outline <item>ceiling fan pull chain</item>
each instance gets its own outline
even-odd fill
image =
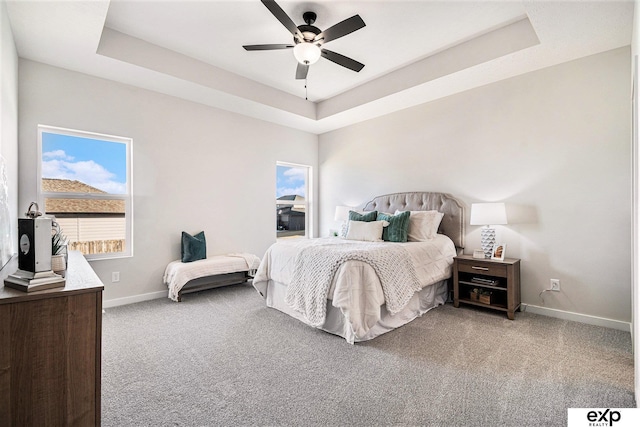
[[[305,77],[305,100],[308,100],[308,96],[307,81],[307,77]]]

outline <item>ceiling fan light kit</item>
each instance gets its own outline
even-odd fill
[[[364,64],[345,56],[323,48],[324,44],[351,33],[364,27],[365,23],[359,15],[355,15],[336,24],[323,31],[312,25],[315,21],[317,16],[314,12],[305,12],[302,17],[306,24],[297,26],[274,0],[260,0],[265,6],[287,29],[293,36],[295,45],[289,44],[278,44],[244,45],[245,50],[252,51],[286,49],[293,48],[294,56],[298,62],[296,73],[296,79],[306,79],[309,66],[317,62],[321,56],[339,65],[357,72],[363,68]]]
[[[320,47],[310,42],[301,42],[296,45],[293,50],[294,55],[298,62],[302,64],[309,65],[316,63],[319,59],[321,55]]]

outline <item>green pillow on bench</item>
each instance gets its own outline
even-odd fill
[[[203,259],[206,259],[206,243],[204,231],[202,231],[194,236],[182,231],[181,252],[181,261],[185,263]]]

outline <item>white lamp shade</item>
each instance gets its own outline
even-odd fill
[[[506,208],[504,203],[475,203],[471,205],[470,225],[500,225],[507,224]]]
[[[299,63],[309,65],[313,64],[318,61],[321,55],[321,51],[319,47],[313,43],[307,42],[300,42],[294,47],[293,52],[295,57]]]
[[[347,206],[337,206],[336,208],[334,220],[337,221],[344,222],[342,221],[347,221],[349,216],[349,211],[353,209]]]

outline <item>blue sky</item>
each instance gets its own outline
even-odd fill
[[[42,177],[62,179],[77,180],[112,194],[126,194],[126,144],[122,143],[42,132]]]
[[[306,186],[305,184],[306,168],[277,165],[276,188],[276,198],[287,195],[298,195],[306,198]]]

